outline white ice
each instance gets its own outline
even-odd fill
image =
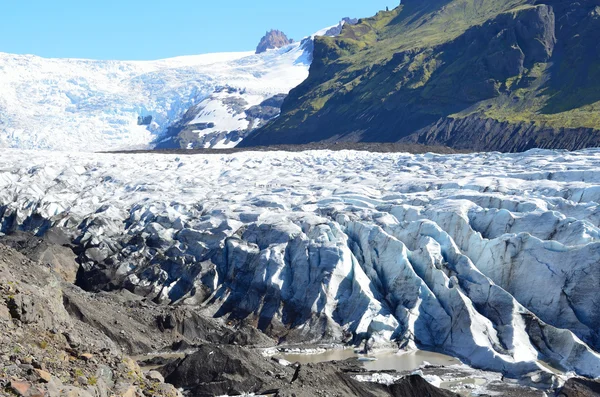
[[[260,102],[277,94],[286,94],[307,77],[312,54],[300,43],[294,43],[284,48],[257,55],[251,52],[221,53],[182,57],[153,61],[102,61],[78,59],[48,59],[35,56],[0,53],[0,147],[36,149],[99,151],[129,148],[147,148],[155,141],[160,141],[167,128],[180,119],[187,110],[207,99],[218,89],[225,87],[237,89],[248,102]],[[221,132],[229,128],[248,127],[237,122],[238,116],[226,114],[214,121]],[[138,126],[138,116],[153,116],[152,125]],[[217,98],[212,100],[216,106],[222,105]]]

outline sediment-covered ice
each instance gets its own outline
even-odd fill
[[[0,157],[0,231],[26,230],[42,235],[51,229],[63,231],[75,247],[84,269],[78,282],[88,289],[125,288],[164,303],[202,304],[212,308],[216,316],[250,321],[269,334],[288,341],[394,340],[407,349],[415,347],[442,351],[476,367],[515,376],[547,371],[537,363],[541,360],[566,371],[592,377],[600,377],[600,294],[600,209],[600,150],[574,152],[532,151],[522,154],[415,155],[356,152],[248,152],[228,155],[90,154],[2,150]]]

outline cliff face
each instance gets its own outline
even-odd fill
[[[283,106],[281,116],[245,139],[245,146],[322,141],[371,141],[378,142],[415,141],[482,150],[498,150],[491,142],[503,141],[500,150],[513,151],[540,145],[574,148],[599,144],[597,137],[600,125],[600,46],[593,33],[600,30],[600,1],[518,1],[500,0],[470,3],[459,0],[422,3],[412,0],[389,12],[382,12],[353,26],[345,26],[339,38],[318,38],[315,43],[314,59],[309,78],[290,93]],[[560,136],[577,130],[583,139]],[[470,130],[485,125],[486,129]]]
[[[476,116],[470,116],[462,118],[445,118],[402,139],[403,143],[413,143],[432,145],[442,143],[456,149],[466,149],[480,151],[520,152],[535,148],[577,150],[585,148],[600,146],[600,130],[589,128],[557,128],[540,126],[530,122],[509,122],[483,118]]]
[[[288,38],[284,33],[278,30],[269,30],[266,34],[260,41],[258,45],[256,50],[256,54],[259,54],[265,52],[270,49],[275,49],[283,47],[294,42],[293,40]]]

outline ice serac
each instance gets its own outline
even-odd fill
[[[70,238],[82,266],[77,283],[90,290],[126,288],[155,301],[168,304],[203,305],[218,317],[252,324],[280,341],[395,342],[406,349],[421,348],[449,353],[474,366],[548,384],[556,381],[541,360],[557,368],[591,377],[600,377],[600,310],[596,292],[600,277],[600,175],[600,150],[574,152],[532,151],[522,154],[415,155],[356,152],[248,152],[231,155],[109,155],[68,154],[60,157],[44,152],[27,152],[4,149],[0,158],[0,232],[27,231],[41,235],[56,230]]]

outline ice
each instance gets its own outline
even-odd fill
[[[231,91],[246,103],[246,109],[278,94],[286,94],[307,77],[312,55],[310,45],[295,43],[280,49],[257,55],[251,52],[206,54],[153,61],[101,61],[78,59],[47,59],[31,55],[19,55],[0,53],[0,147],[35,149],[103,151],[119,149],[146,148],[163,139],[168,127],[179,121],[188,109],[198,106],[204,109],[195,121],[213,122],[215,131],[229,131],[246,130],[249,126],[244,114],[228,111],[225,101],[230,95],[216,93]],[[150,125],[138,125],[138,116],[153,116]],[[240,142],[218,141],[211,146],[230,147]]]
[[[520,154],[485,153],[453,155],[381,154],[349,151],[247,152],[228,155],[88,154],[0,149],[0,233],[23,230],[41,235],[53,228],[62,228],[77,247],[83,267],[81,285],[90,289],[120,286],[163,303],[202,304],[217,316],[254,321],[260,329],[294,341],[363,342],[382,346],[394,341],[403,347],[441,351],[475,367],[552,384],[557,379],[539,359],[561,370],[592,377],[600,377],[600,297],[599,188],[600,151],[532,151]]]

